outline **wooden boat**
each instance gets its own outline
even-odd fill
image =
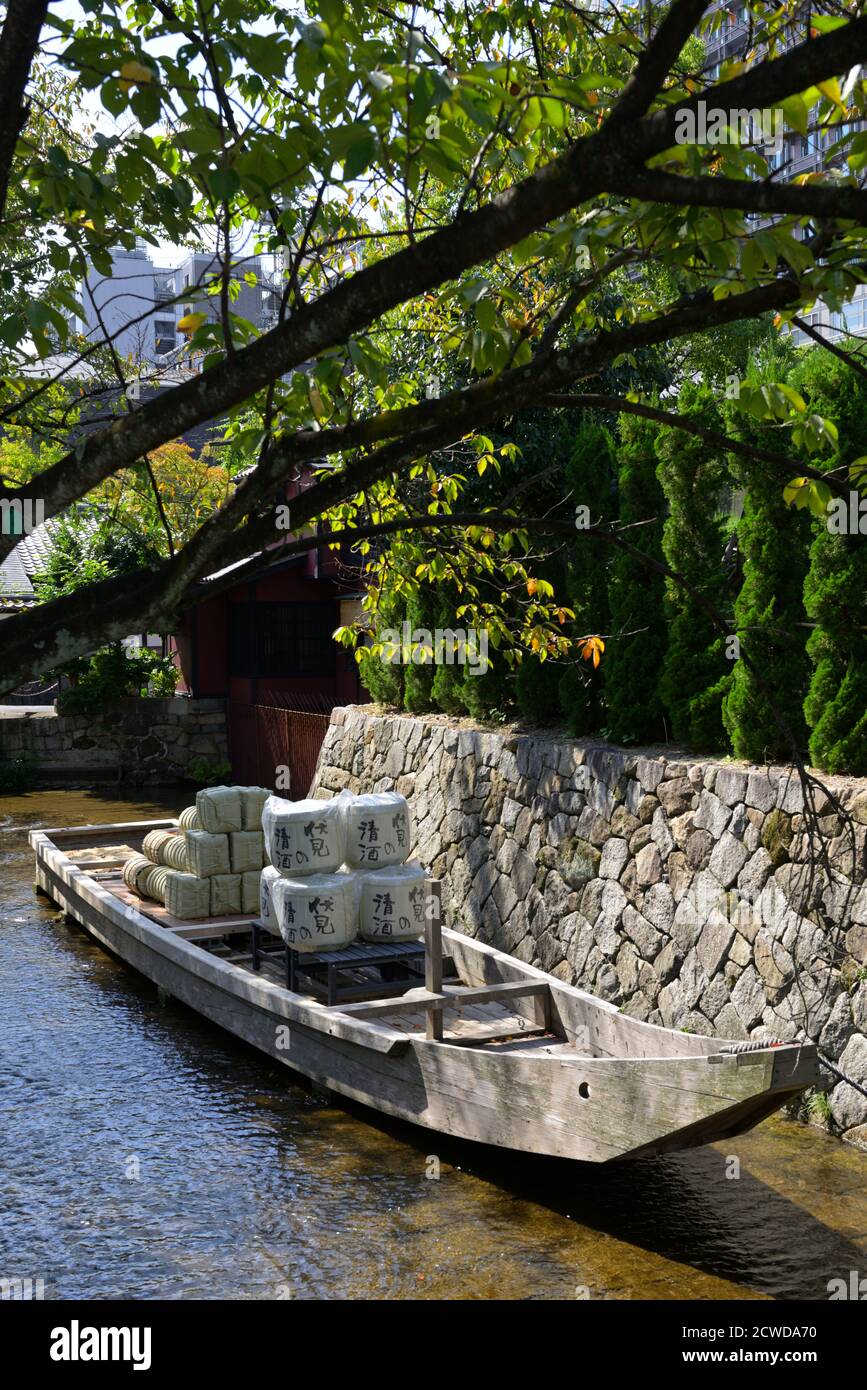
[[[428,973],[424,983],[405,982],[402,996],[374,997],[387,991],[358,972],[360,1000],[330,1005],[308,994],[288,991],[280,959],[266,954],[253,971],[250,916],[180,923],[160,907],[131,897],[121,880],[121,865],[150,829],[175,826],[172,820],[32,831],[37,885],[103,946],[180,1002],[326,1089],[427,1129],[508,1149],[595,1162],[652,1155],[712,1142],[744,1132],[817,1080],[816,1049],[806,1044],[733,1043],[653,1026],[626,1016],[612,1005],[460,933],[442,928],[443,949],[454,979],[442,985],[436,977],[436,925],[426,928]]]

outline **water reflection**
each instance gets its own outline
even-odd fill
[[[25,832],[34,825],[141,819],[180,809],[188,791],[137,804],[78,792],[44,793],[0,801],[0,1276],[44,1277],[52,1297],[287,1298],[573,1298],[588,1290],[592,1298],[825,1298],[828,1280],[867,1267],[865,1155],[776,1116],[751,1134],[709,1149],[602,1168],[508,1155],[443,1138],[316,1097],[283,1069],[176,1004],[160,1007],[152,986],[113,960],[32,893],[32,863]],[[740,1158],[741,1178],[726,1179],[726,1156]],[[441,1163],[439,1181],[426,1178],[431,1154]]]

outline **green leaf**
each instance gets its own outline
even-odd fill
[[[133,112],[144,129],[154,124],[159,120],[161,112],[161,102],[159,88],[154,85],[144,85],[139,87],[133,92],[130,102]]]
[[[209,172],[207,177],[209,186],[217,199],[221,201],[229,202],[240,189],[240,180],[236,171],[232,168],[221,168]]]
[[[802,135],[807,136],[809,129],[809,108],[803,97],[799,95],[793,95],[782,101],[781,106],[786,124]]]
[[[377,145],[377,139],[375,135],[367,133],[351,145],[346,155],[343,166],[343,177],[345,181],[351,181],[359,176],[369,167],[375,156]]]

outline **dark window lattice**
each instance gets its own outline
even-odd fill
[[[335,652],[331,634],[336,625],[335,606],[331,603],[254,602],[230,604],[229,609],[229,674],[237,677],[318,676],[333,675],[335,671]]]

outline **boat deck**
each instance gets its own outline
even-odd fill
[[[236,967],[285,987],[284,951],[258,949],[259,972],[254,972],[251,943],[248,934],[255,919],[250,914],[206,919],[182,920],[176,918],[158,903],[137,897],[117,875],[117,868],[133,850],[127,844],[74,851],[69,856],[118,899],[167,930],[199,945],[202,949]],[[576,1049],[540,1022],[516,1012],[513,1007],[496,1000],[461,1003],[457,1000],[443,1009],[443,1041],[462,1046],[542,1051],[575,1055]],[[377,1015],[377,1022],[412,1036],[425,1037],[427,1015],[422,1005],[410,1013],[404,1008]],[[377,983],[363,967],[349,973],[369,1002],[378,1002]],[[407,993],[420,983],[421,979],[407,979]],[[299,997],[315,1003],[315,995],[300,990]]]

